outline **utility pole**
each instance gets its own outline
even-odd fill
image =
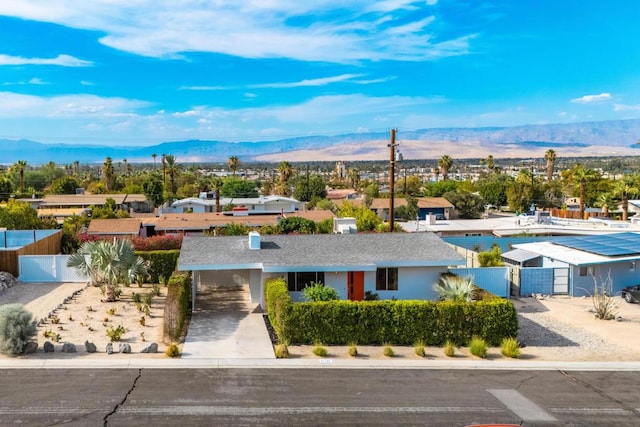
[[[389,232],[394,232],[394,196],[395,174],[395,129],[391,129],[390,143],[388,145],[390,149],[389,183],[390,187],[389,192],[390,196],[389,209]]]

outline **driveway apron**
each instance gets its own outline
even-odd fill
[[[250,303],[248,287],[235,285],[200,285],[197,290],[196,309],[193,313],[184,345],[182,358],[189,359],[256,359],[275,358],[271,341],[263,319],[263,313],[258,303]]]

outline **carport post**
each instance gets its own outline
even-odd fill
[[[194,271],[193,273],[192,288],[192,314],[195,310],[196,294],[197,287],[199,282],[199,271]]]

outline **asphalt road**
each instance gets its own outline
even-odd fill
[[[0,370],[0,425],[146,426],[291,425],[299,426],[382,425],[464,426],[469,424],[495,422],[521,424],[525,426],[640,426],[640,372],[493,371],[475,370],[353,370],[329,369],[81,369]]]

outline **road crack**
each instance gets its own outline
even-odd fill
[[[606,399],[618,405],[633,414],[637,417],[640,417],[640,412],[635,408],[631,407],[623,402],[608,395],[608,394],[591,384],[574,376],[563,370],[559,370],[560,374],[566,377],[571,381],[578,383],[601,396]]]
[[[103,426],[106,427],[108,426],[108,421],[109,417],[116,413],[120,407],[124,405],[130,395],[135,389],[138,381],[141,377],[142,372],[142,368],[138,368],[138,373],[132,384],[132,385],[123,398],[120,402],[116,404],[112,411],[105,415],[103,419]]]

